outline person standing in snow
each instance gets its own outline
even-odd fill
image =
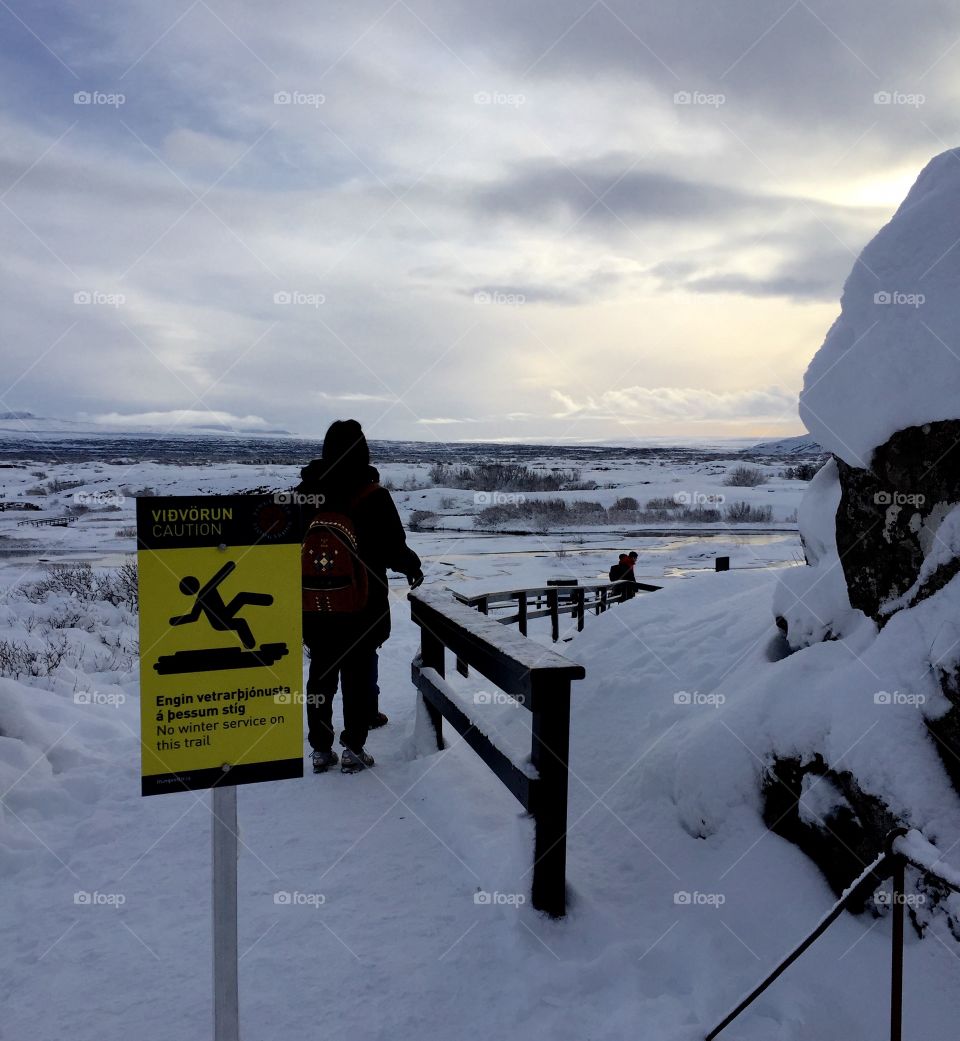
[[[637,589],[637,584],[634,571],[635,565],[638,559],[638,553],[632,550],[627,556],[627,569],[622,577],[632,583],[628,592],[628,596],[632,597],[636,595]]]
[[[323,773],[339,761],[333,746],[332,706],[339,680],[344,718],[342,772],[354,772],[375,764],[364,748],[369,729],[388,722],[378,709],[378,650],[391,634],[386,568],[404,574],[413,589],[423,581],[420,558],[407,545],[402,523],[389,491],[379,484],[379,473],[370,463],[369,448],[360,424],[354,420],[335,421],[326,432],[321,456],[302,469],[297,492],[301,503],[304,574],[303,638],[310,655],[307,692],[308,741],[311,747],[314,772]]]
[[[609,573],[609,582],[619,581],[625,578],[630,568],[630,562],[627,554],[621,552],[617,563],[611,566]]]

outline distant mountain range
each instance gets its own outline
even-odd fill
[[[762,443],[753,446],[752,451],[760,454],[785,456],[819,454],[824,451],[811,435],[806,434]]]
[[[515,441],[435,442],[396,441],[381,442],[395,450],[421,451],[425,446],[441,453],[458,446],[470,454],[494,450],[498,454],[527,449],[540,453],[553,446],[566,453],[579,451],[588,455],[612,449],[618,453],[636,451],[657,453],[671,449],[711,453],[758,454],[783,457],[817,455],[823,450],[809,434],[805,434],[756,444],[750,438],[732,437],[681,437],[655,436],[614,441],[589,441],[554,444],[545,438],[530,442]],[[264,439],[295,439],[313,443],[318,438],[301,438],[282,428],[272,429],[259,425],[248,427],[219,422],[214,414],[208,421],[185,421],[174,424],[130,421],[130,425],[38,416],[28,410],[0,412],[0,439],[30,438],[39,440],[61,438],[85,439],[139,437],[179,439],[213,438]]]
[[[134,421],[128,426],[122,426],[90,420],[72,420],[38,416],[28,411],[0,411],[0,435],[56,435],[93,436],[100,435],[112,437],[139,434],[192,437],[210,435],[219,436],[292,436],[290,431],[283,429],[271,429],[260,426],[247,428],[220,423],[213,419],[208,422],[196,423],[183,422],[172,425],[168,423],[138,423]]]

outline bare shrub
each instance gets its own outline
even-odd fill
[[[67,639],[62,636],[47,641],[42,648],[35,648],[18,641],[0,640],[0,676],[15,678],[26,677],[43,677],[51,675],[61,664],[67,652]]]
[[[135,611],[138,600],[137,568],[135,562],[128,562],[104,575],[96,574],[89,563],[47,564],[47,576],[37,582],[26,584],[20,588],[20,594],[32,603],[42,603],[51,595],[63,595],[82,602],[108,602],[117,606],[124,605]]]
[[[480,462],[474,465],[456,467],[442,463],[435,463],[430,470],[430,477],[435,485],[480,491],[541,492],[572,490],[591,490],[596,488],[596,481],[581,481],[579,470],[555,470],[539,473],[522,464],[501,462]]]
[[[821,461],[815,461],[801,462],[793,466],[789,466],[780,472],[780,477],[786,479],[809,481],[816,475],[825,463],[825,460]]]
[[[768,505],[757,507],[743,501],[729,503],[724,509],[724,519],[731,523],[769,523],[772,519],[772,507]]]
[[[437,518],[436,514],[430,511],[422,510],[416,510],[411,512],[408,522],[409,531],[417,532],[433,530],[436,526]]]
[[[87,482],[80,480],[64,480],[55,478],[48,481],[46,485],[47,493],[52,494],[70,490],[81,486]]]
[[[97,584],[98,590],[98,599],[106,601],[117,606],[126,606],[132,610],[136,609],[138,605],[138,572],[136,563],[132,561],[127,561],[118,568],[98,578]]]
[[[741,487],[754,487],[767,483],[767,478],[764,472],[758,467],[741,464],[728,472],[723,482],[724,486]]]

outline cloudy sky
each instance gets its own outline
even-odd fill
[[[753,0],[653,2],[649,0],[354,0],[342,2],[203,0],[97,3],[0,0],[4,87],[0,107],[0,206],[4,372],[0,409],[129,425],[204,424],[317,434],[334,418],[356,415],[376,438],[574,440],[668,436],[760,436],[798,433],[796,397],[805,367],[838,311],[839,292],[860,248],[891,215],[926,160],[958,142],[954,127],[960,92],[960,9],[952,2]]]

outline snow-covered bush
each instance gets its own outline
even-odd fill
[[[755,487],[767,483],[766,473],[758,467],[742,464],[737,466],[729,472],[723,482],[725,486],[740,487]]]

